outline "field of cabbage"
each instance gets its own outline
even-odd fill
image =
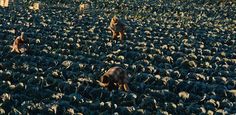
[[[67,2],[55,2],[41,1],[40,7],[40,11],[33,11],[28,8],[30,3],[23,0],[19,0],[14,3],[10,3],[8,8],[0,8],[0,114],[34,114],[38,113],[43,114],[125,114],[177,114],[182,115],[194,113],[195,114],[236,114],[236,2],[232,0],[132,0],[111,1],[109,0],[89,1],[91,8],[83,12],[79,11],[79,5],[82,1]],[[129,82],[130,92],[126,92],[119,90],[108,91],[108,90],[99,86],[96,82],[104,72],[114,66],[120,66],[126,69],[129,74]],[[119,16],[127,25],[124,42],[112,41],[112,36],[108,28],[111,18],[115,15]],[[30,42],[30,47],[25,53],[19,54],[12,52],[10,47],[16,37],[21,32],[25,32],[25,38]]]

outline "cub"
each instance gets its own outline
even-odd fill
[[[12,48],[11,52],[15,52],[14,51],[18,53],[21,53],[20,48],[24,43],[24,32],[21,32],[21,35],[17,37],[14,41],[12,46],[10,47]]]
[[[82,12],[88,9],[89,9],[90,5],[87,3],[81,3],[79,6],[79,10]]]
[[[123,41],[124,36],[125,24],[115,16],[111,19],[111,21],[109,27],[109,28],[112,32],[113,39],[117,39],[118,34],[119,36],[121,41]]]

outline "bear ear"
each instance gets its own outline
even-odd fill
[[[24,40],[24,32],[21,32],[20,39]]]
[[[21,36],[24,36],[24,32],[21,32]]]
[[[115,15],[112,19],[115,23],[119,20],[118,19]]]

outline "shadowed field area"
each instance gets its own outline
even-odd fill
[[[217,113],[222,114],[231,114],[236,113],[236,17],[236,4],[234,0],[222,0],[205,2],[204,0],[163,0],[122,0],[119,2],[104,0],[93,2],[89,2],[90,8],[84,11],[79,11],[80,1],[68,2],[54,2],[41,1],[39,11],[34,11],[28,8],[32,3],[19,0],[14,3],[10,2],[8,8],[0,8],[0,114],[5,114],[9,113],[16,114],[34,114],[38,113],[45,114],[73,114],[77,113],[88,114],[177,114],[181,115],[194,113],[198,114],[202,113],[212,115]],[[119,90],[108,91],[107,89],[100,87],[96,81],[112,66],[120,66],[127,70],[129,74],[129,86],[131,91],[127,92]],[[108,28],[111,18],[115,15],[119,16],[127,26],[123,43],[112,40],[112,35]],[[20,54],[11,52],[11,46],[14,40],[21,32],[25,32],[25,37],[30,45],[28,50],[24,53]]]

